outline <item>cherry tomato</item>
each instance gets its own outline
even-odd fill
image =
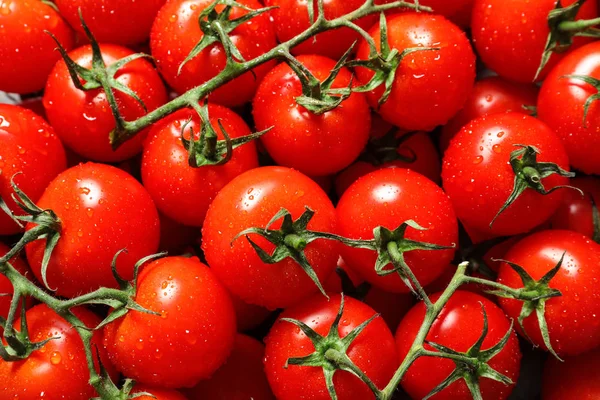
[[[22,216],[23,212],[16,204],[10,195],[14,193],[11,184],[11,178],[15,178],[15,182],[34,202],[38,200],[48,183],[66,168],[66,161],[65,152],[61,143],[48,123],[31,111],[20,107],[6,104],[0,104],[0,156],[0,197],[5,201],[12,212]],[[0,235],[14,234],[23,230],[6,214],[0,211]],[[19,172],[23,173],[15,176]]]
[[[396,49],[400,52],[408,48],[420,47],[435,48],[436,50],[414,52],[404,57],[396,72],[390,96],[384,104],[377,108],[377,104],[384,91],[384,86],[380,85],[377,89],[366,94],[369,103],[384,119],[401,128],[409,131],[420,130],[428,131],[439,125],[443,125],[462,108],[472,89],[475,76],[475,57],[469,42],[463,31],[441,16],[410,12],[387,17],[387,32],[390,48]],[[364,84],[370,80],[374,72],[365,68],[356,68],[358,80]],[[357,59],[367,59],[369,55],[369,47],[363,38],[357,52]],[[380,41],[380,30],[377,24],[369,32],[379,47]]]
[[[104,344],[113,363],[124,375],[141,383],[168,388],[191,387],[197,384],[199,380],[209,378],[225,361],[233,346],[235,335],[235,315],[228,293],[210,270],[195,257],[167,257],[155,261],[145,266],[138,277],[136,301],[140,306],[161,314],[157,316],[132,310],[125,316],[106,326],[104,333]]]
[[[245,335],[237,334],[235,340],[233,351],[225,363],[208,380],[202,381],[192,389],[186,391],[187,397],[191,400],[202,400],[206,399],[217,400],[275,400],[268,383],[263,367],[265,348],[263,344],[257,340]]]
[[[86,23],[98,42],[125,45],[132,45],[144,42],[148,39],[153,21],[159,10],[166,0],[146,0],[142,1],[130,0],[57,0],[56,4],[61,14],[69,23],[75,29],[81,34],[85,33],[80,20],[79,12],[83,17]]]
[[[151,195],[160,211],[181,224],[201,227],[208,208],[215,196],[229,181],[243,172],[258,167],[258,160],[254,143],[249,143],[233,150],[231,160],[221,166],[203,166],[195,169],[188,164],[188,152],[182,142],[182,127],[185,126],[186,138],[190,137],[190,129],[193,129],[197,141],[201,130],[199,116],[195,111],[186,109],[178,112],[158,122],[154,127],[144,148],[142,167],[142,177],[144,185]],[[210,122],[221,140],[225,139],[217,122],[220,121],[227,134],[232,138],[249,135],[251,131],[239,116],[225,107],[211,104],[208,109]],[[190,118],[189,124],[185,125]]]
[[[548,15],[557,6],[557,0],[538,0],[534,2],[518,0],[475,0],[471,25],[473,39],[479,55],[485,64],[501,76],[508,79],[519,82],[532,82],[542,61],[542,57],[550,32],[548,22]],[[597,3],[593,1],[585,1],[578,13],[576,19],[592,19],[598,17]],[[537,78],[542,80],[565,53],[552,52],[549,61]],[[574,49],[592,40],[584,37],[575,37],[569,50]],[[573,4],[577,0],[561,0],[561,5],[565,7]]]
[[[31,0],[7,0],[0,3],[0,72],[0,91],[12,92],[24,94],[42,90],[53,66],[60,58],[60,53],[55,51],[56,43],[45,31],[52,33],[61,43],[65,48],[70,49],[74,46],[74,35],[72,30],[53,7],[41,1]]]
[[[317,295],[288,310],[284,311],[269,333],[266,339],[265,371],[272,389],[277,399],[282,400],[298,399],[300,392],[306,400],[329,400],[322,368],[305,366],[289,365],[283,368],[289,358],[306,356],[314,352],[314,347],[309,338],[295,325],[281,319],[288,318],[302,321],[320,335],[327,335],[340,308],[341,295],[331,295],[329,302],[325,297]],[[398,364],[398,359],[392,334],[381,317],[377,317],[359,334],[346,353],[352,362],[371,379],[377,387],[383,388],[391,378]],[[373,395],[365,383],[349,372],[337,371],[334,377],[335,389],[339,400],[375,399]],[[344,337],[361,324],[375,315],[375,311],[363,303],[350,297],[345,297],[345,305],[341,324],[337,327],[340,337]]]
[[[128,174],[114,167],[102,164],[86,163],[66,170],[50,183],[37,204],[40,208],[53,210],[59,219],[61,226],[60,232],[61,236],[52,254],[47,269],[47,283],[60,296],[71,297],[94,290],[100,287],[118,287],[111,271],[111,260],[119,250],[126,248],[127,252],[120,255],[117,261],[117,268],[121,278],[132,280],[134,264],[141,258],[156,252],[159,242],[159,222],[157,212],[150,196],[138,182]],[[42,282],[41,267],[46,241],[42,239],[26,245],[27,259],[37,280]],[[34,225],[28,224],[26,229],[31,229]]]
[[[268,264],[262,261],[248,241],[243,237],[232,240],[243,230],[253,227],[263,228],[283,208],[287,209],[295,221],[308,207],[316,212],[308,225],[308,230],[336,233],[335,210],[328,197],[314,181],[298,172],[284,167],[264,167],[245,172],[230,182],[217,194],[208,211],[202,231],[203,235],[202,249],[211,268],[232,293],[243,301],[272,309],[289,306],[318,290],[316,285],[293,259],[287,258],[275,264]],[[307,245],[304,252],[320,281],[324,281],[334,269],[339,255],[337,242],[328,240],[317,240]],[[270,254],[275,247],[259,235],[250,235],[252,240]],[[278,230],[282,221],[278,221],[270,227]]]
[[[540,162],[553,162],[564,169],[568,169],[568,158],[560,139],[543,123],[532,117],[518,113],[507,113],[490,115],[478,118],[467,125],[455,136],[444,155],[442,171],[443,187],[453,203],[457,216],[464,224],[482,232],[487,232],[497,236],[518,234],[529,231],[549,218],[556,210],[562,199],[565,188],[544,196],[529,187],[505,210],[501,213],[490,228],[490,223],[509,197],[514,188],[515,174],[509,162],[511,153],[519,148],[514,145],[532,145],[540,151],[536,158]],[[547,191],[556,186],[568,184],[568,178],[554,174],[541,180]]]
[[[211,4],[213,0],[173,0],[168,2],[160,10],[152,27],[150,43],[151,52],[161,73],[170,86],[178,92],[182,93],[213,78],[225,68],[226,58],[222,45],[218,43],[208,46],[184,66],[179,75],[178,71],[182,63],[203,36],[198,19],[203,10]],[[276,39],[270,20],[269,13],[264,13],[237,27],[230,35],[232,41],[245,59],[249,60],[259,56],[276,46]],[[262,78],[273,66],[274,62],[268,62],[220,87],[210,94],[210,100],[226,106],[239,106],[250,101]],[[263,6],[256,0],[240,0],[239,3],[253,9],[258,9]],[[248,12],[238,7],[233,7],[229,19],[237,19]],[[225,6],[220,5],[215,9],[220,12]]]
[[[600,145],[600,139],[598,133],[600,129],[600,110],[596,101],[591,102],[587,115],[584,114],[584,107],[588,98],[598,93],[597,89],[581,80],[573,78],[568,79],[564,76],[571,75],[586,76],[596,79],[600,78],[600,61],[598,57],[600,50],[600,43],[595,42],[574,51],[561,60],[549,74],[542,87],[538,101],[538,108],[539,118],[551,127],[563,141],[573,168],[578,169],[589,174],[600,174],[600,159],[596,150]]]
[[[338,172],[356,159],[364,147],[369,136],[370,124],[370,110],[363,94],[354,93],[336,108],[319,115],[312,113],[296,102],[296,98],[302,95],[302,85],[299,78],[286,63],[277,66],[264,78],[253,101],[253,115],[258,131],[273,127],[270,131],[261,137],[261,141],[270,155],[278,164],[294,168],[309,175],[320,176]],[[298,56],[298,60],[319,80],[324,81],[335,66],[335,61],[319,56]],[[336,79],[333,88],[344,88],[350,84],[352,76],[349,70],[342,69]]]
[[[509,111],[520,112],[524,114],[530,114],[532,113],[523,106],[535,106],[537,103],[538,87],[532,84],[520,84],[505,80],[499,77],[488,77],[476,82],[471,93],[465,105],[442,129],[440,139],[440,147],[442,151],[446,150],[452,138],[466,125],[471,121],[482,116],[487,115],[507,112]]]
[[[551,219],[551,225],[553,229],[563,229],[578,232],[589,238],[593,238],[594,232],[592,198],[597,207],[600,206],[600,181],[594,177],[588,176],[586,177],[578,177],[571,179],[570,184],[582,190],[586,194],[583,198],[581,194],[575,191],[569,191],[564,194],[563,201]]]
[[[428,340],[447,347],[458,352],[466,352],[475,344],[482,334],[484,321],[482,307],[484,308],[488,319],[488,332],[483,342],[482,349],[484,351],[496,345],[504,336],[510,328],[510,323],[499,307],[488,299],[475,293],[459,290],[452,295],[433,324],[427,335]],[[412,398],[424,398],[456,368],[454,361],[437,357],[420,357],[413,363],[402,380],[402,386]],[[406,356],[424,320],[426,311],[425,304],[421,302],[411,309],[402,321],[396,333],[396,341],[401,358]],[[504,348],[487,363],[491,368],[506,376],[515,382],[519,374],[521,355],[516,334],[512,332]],[[515,385],[507,386],[503,383],[486,378],[480,378],[479,382],[482,398],[502,400],[507,399]],[[460,379],[431,398],[437,400],[471,400],[472,396],[464,380]],[[436,301],[441,294],[431,296],[431,301]],[[434,351],[429,345],[424,345],[427,350]]]
[[[115,151],[110,147],[109,134],[115,127],[115,120],[103,89],[96,89],[84,92],[75,87],[64,61],[59,61],[54,68],[48,80],[43,100],[48,119],[59,137],[75,152],[89,159],[107,162],[121,161],[131,157],[141,151],[143,141],[149,130],[145,129]],[[159,75],[148,60],[138,59],[122,66],[115,75],[117,81],[135,92],[150,112],[167,101],[167,93]],[[125,120],[133,120],[146,114],[141,104],[129,95],[113,90],[121,114]],[[134,53],[130,50],[116,45],[103,44],[101,48],[102,57],[107,66]],[[83,46],[68,54],[75,62],[86,68],[91,67],[92,59],[91,46]]]
[[[41,349],[32,353],[28,358],[19,361],[7,362],[0,359],[0,397],[4,399],[37,400],[41,398],[54,399],[87,400],[96,396],[96,391],[89,384],[89,373],[82,341],[78,333],[70,324],[44,304],[40,304],[27,311],[26,316],[29,334],[32,341],[38,342],[51,337],[56,337],[44,345]],[[106,353],[101,345],[101,332],[97,330],[92,339],[92,345],[97,349],[103,364],[113,379],[117,377],[115,371],[108,361]],[[92,328],[98,325],[101,321],[96,315],[84,308],[78,308],[71,311],[88,327]],[[17,331],[21,323],[18,318],[14,324]]]
[[[182,394],[174,390],[162,389],[147,387],[143,385],[135,385],[133,393],[145,392],[153,395],[155,397],[147,396],[142,396],[136,398],[139,400],[188,400]]]
[[[594,400],[600,397],[600,350],[594,350],[578,356],[568,357],[562,362],[553,357],[548,357],[545,365],[543,379],[542,400]]]
[[[600,274],[600,246],[576,232],[553,230],[531,234],[513,246],[504,258],[523,267],[533,279],[538,280],[556,266],[564,252],[566,252],[562,267],[550,282],[549,287],[560,291],[562,296],[548,299],[545,304],[545,316],[552,347],[560,355],[577,355],[597,347],[600,343],[600,325],[596,323],[597,315],[600,315],[600,289],[593,283]],[[522,280],[507,264],[503,264],[499,271],[498,282],[513,288],[523,288]],[[535,312],[523,321],[528,336],[535,345],[545,348],[540,331]],[[523,303],[517,300],[500,298],[500,304],[508,316],[516,320],[520,313]]]
[[[9,312],[12,295],[14,291],[13,286],[9,279],[0,274],[0,293],[5,294],[4,296],[0,296],[0,317],[7,318]],[[20,257],[17,256],[9,260],[9,263],[23,275],[27,276],[31,274],[27,265]],[[10,250],[7,246],[0,242],[0,257],[4,256]],[[27,307],[31,306],[32,302],[30,298],[28,298]],[[0,326],[0,334],[2,329]]]
[[[349,187],[339,201],[336,211],[340,235],[350,238],[367,240],[373,238],[373,229],[380,226],[393,230],[408,220],[413,220],[427,230],[421,231],[408,227],[406,231],[406,239],[446,246],[451,246],[458,241],[458,230],[456,218],[449,199],[439,187],[423,176],[410,170],[401,168],[386,168],[371,173],[361,178]],[[396,273],[380,277],[375,270],[377,252],[367,249],[359,249],[345,246],[340,249],[343,258],[349,267],[357,272],[370,283],[386,291],[405,293],[409,290]],[[404,254],[406,262],[422,285],[426,285],[434,280],[441,274],[453,257],[454,249],[429,251],[421,250],[409,251]]]

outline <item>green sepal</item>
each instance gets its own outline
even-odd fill
[[[596,93],[588,97],[584,105],[583,121],[582,124],[584,128],[588,128],[587,122],[587,118],[590,106],[596,101],[600,99],[600,80],[586,75],[566,75],[561,77],[561,79],[573,79],[580,80],[592,86],[596,91]]]
[[[580,192],[583,197],[583,191],[575,187],[567,185],[558,185],[547,191],[542,182],[542,179],[554,174],[570,178],[574,177],[575,173],[567,171],[563,169],[555,163],[537,161],[537,156],[541,152],[535,147],[530,145],[514,144],[518,149],[511,152],[509,161],[515,175],[514,180],[513,189],[506,201],[489,224],[490,229],[499,215],[517,200],[520,195],[527,189],[532,189],[543,195],[547,195],[561,188],[569,188]]]

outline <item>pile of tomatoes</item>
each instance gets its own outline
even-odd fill
[[[434,12],[417,12],[402,7],[360,17],[355,24],[317,34],[292,48],[287,61],[274,57],[233,79],[224,79],[196,107],[172,106],[179,95],[213,80],[231,62],[231,50],[214,38],[206,45],[207,18],[222,18],[238,61],[254,59],[307,30],[319,8],[301,0],[13,0],[0,0],[0,89],[13,104],[0,104],[0,236],[0,257],[22,242],[24,248],[9,263],[41,290],[60,300],[78,299],[72,313],[91,330],[95,368],[119,386],[134,380],[133,390],[122,398],[173,400],[328,400],[333,389],[339,400],[376,399],[369,382],[382,391],[401,366],[430,311],[403,271],[375,270],[383,251],[397,251],[432,302],[442,297],[461,261],[469,261],[468,275],[497,282],[461,285],[448,299],[427,334],[424,350],[445,348],[461,354],[505,344],[474,371],[464,372],[431,399],[471,400],[474,373],[483,400],[524,399],[559,400],[600,398],[600,218],[600,77],[599,4],[594,0],[419,0]],[[89,399],[99,395],[90,381],[89,359],[79,334],[51,305],[36,301],[29,286],[22,302],[8,277],[0,276],[0,316],[36,344],[50,339],[24,359],[0,360],[0,400]],[[394,398],[423,399],[462,365],[459,360],[428,355],[417,358],[404,374]],[[78,296],[133,280],[138,307],[104,323],[111,307],[88,304]],[[232,149],[226,161],[199,165],[197,156],[210,157],[210,144],[194,155],[190,139],[201,141],[208,130],[216,133],[219,145],[265,130],[260,138]],[[142,121],[139,132],[116,149],[108,139],[116,124],[112,96],[124,121]],[[365,89],[377,72],[367,65],[375,50],[400,62],[381,84]],[[324,16],[331,20],[361,8],[364,0],[330,0],[323,3]],[[528,301],[490,291],[501,288],[541,290],[553,295]],[[362,244],[374,240],[374,231],[392,235],[398,246],[379,251]],[[300,104],[306,98],[340,103],[319,113]],[[112,76],[111,92],[96,83],[98,67]],[[329,350],[346,354],[344,369],[324,355]],[[169,254],[144,263],[137,274],[136,262],[159,251]],[[2,348],[14,349],[14,338],[5,333]],[[350,47],[349,66],[335,66]],[[153,124],[143,124],[144,115],[161,113]],[[244,15],[271,5],[249,20]],[[490,369],[507,380],[492,379]],[[39,231],[33,240],[20,239]],[[363,373],[350,372],[349,363]]]

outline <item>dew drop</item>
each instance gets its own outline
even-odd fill
[[[480,156],[476,156],[473,161],[473,164],[480,164],[483,160],[483,156],[479,155]]]
[[[53,365],[57,365],[61,362],[62,358],[60,353],[56,352],[53,352],[51,355],[50,360]]]

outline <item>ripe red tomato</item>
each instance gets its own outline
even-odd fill
[[[535,146],[539,151],[537,161],[555,163],[564,169],[568,169],[569,162],[564,147],[559,139],[545,124],[534,118],[520,113],[507,113],[490,115],[478,118],[467,125],[454,137],[444,156],[442,170],[443,187],[453,203],[457,216],[464,224],[482,232],[487,232],[497,236],[518,234],[529,231],[549,218],[555,211],[561,202],[564,190],[559,190],[547,195],[542,195],[530,188],[525,189],[515,202],[499,215],[491,227],[489,226],[495,216],[507,200],[513,190],[515,175],[509,162],[511,153],[518,149],[517,144]],[[554,174],[541,181],[547,191],[556,186],[568,184],[568,178]]]
[[[153,24],[150,41],[151,52],[161,73],[170,86],[178,92],[182,93],[215,77],[225,66],[226,58],[222,45],[218,43],[212,44],[206,48],[184,66],[179,75],[178,71],[181,64],[203,36],[198,19],[203,10],[211,4],[213,0],[173,0],[168,2],[160,10]],[[269,13],[264,13],[237,27],[230,36],[233,42],[245,59],[249,60],[259,56],[277,45]],[[210,94],[210,100],[228,106],[239,106],[250,101],[262,78],[273,66],[275,62],[268,62],[254,69],[254,74],[248,72],[222,86]],[[263,6],[256,0],[239,0],[238,2],[253,9],[258,9]],[[248,12],[238,7],[233,7],[229,19],[237,19]],[[220,5],[215,9],[220,12],[225,6]]]
[[[563,141],[573,168],[578,169],[589,174],[600,174],[600,159],[596,150],[600,145],[600,138],[598,134],[600,127],[600,114],[597,101],[592,102],[587,113],[584,118],[584,107],[588,98],[598,93],[596,88],[579,79],[565,79],[566,75],[582,75],[596,79],[600,78],[600,61],[598,55],[600,48],[600,43],[595,42],[574,51],[561,60],[544,81],[538,101],[538,110],[539,118],[551,127]]]
[[[545,307],[545,315],[552,347],[560,355],[576,355],[590,350],[600,345],[600,326],[596,321],[600,311],[600,288],[594,284],[600,274],[600,246],[576,232],[553,230],[532,234],[515,244],[506,254],[505,259],[523,267],[533,279],[538,280],[557,265],[562,255],[566,250],[564,261],[561,268],[549,284],[550,288],[558,289],[563,296],[547,299]],[[523,288],[522,281],[514,270],[504,263],[499,270],[498,282],[513,288]],[[534,345],[545,348],[540,331],[535,312],[524,320],[524,327]],[[520,313],[523,303],[516,300],[502,298],[498,300],[508,316],[516,320]]]
[[[263,362],[265,347],[261,342],[249,336],[237,334],[232,352],[226,362],[207,380],[202,381],[193,388],[185,392],[189,400],[245,400],[249,399],[258,400],[275,400],[268,383],[263,367]]]
[[[245,172],[230,182],[217,194],[208,211],[202,231],[203,235],[202,247],[207,261],[213,271],[232,293],[244,301],[271,309],[287,307],[318,290],[317,286],[294,260],[287,258],[275,264],[268,264],[262,261],[248,241],[243,237],[233,240],[240,232],[251,227],[263,228],[283,208],[288,209],[295,221],[308,207],[316,212],[307,229],[322,232],[336,233],[335,210],[328,197],[314,181],[294,170],[282,167],[264,167]],[[334,271],[339,254],[337,241],[318,240],[308,244],[304,252],[321,283]],[[270,254],[275,247],[265,239],[257,235],[249,235],[252,240]],[[270,228],[279,229],[282,221],[278,221]]]
[[[464,32],[443,17],[424,13],[410,13],[397,14],[387,19],[388,45],[400,52],[408,48],[420,47],[439,48],[439,50],[413,52],[404,58],[398,67],[389,99],[376,110],[386,120],[403,129],[411,131],[418,130],[428,131],[439,125],[443,125],[462,108],[471,91],[475,77],[475,57],[469,42]],[[375,109],[384,91],[384,86],[382,85],[367,94],[368,103]],[[365,85],[375,73],[365,68],[356,68],[358,80]],[[357,54],[357,59],[367,59],[369,55],[369,47],[363,38],[359,46]],[[379,48],[380,36],[379,26],[375,25],[369,32]]]
[[[456,218],[449,199],[440,188],[423,176],[410,170],[401,168],[386,168],[371,173],[361,178],[348,188],[338,203],[336,211],[340,235],[350,238],[367,240],[373,238],[373,229],[380,226],[393,230],[408,220],[412,220],[428,230],[421,231],[408,227],[406,233],[407,239],[450,247],[458,241],[458,230]],[[343,258],[349,267],[360,274],[368,282],[387,291],[404,293],[410,291],[396,273],[380,277],[375,270],[377,255],[375,251],[344,246],[340,249]],[[454,249],[429,251],[419,250],[405,252],[404,258],[406,262],[422,285],[426,285],[434,280],[441,274],[453,257]]]
[[[258,162],[255,145],[249,143],[233,150],[231,160],[221,166],[203,166],[195,169],[188,164],[188,152],[181,140],[182,128],[191,117],[190,123],[185,127],[187,140],[190,136],[189,129],[193,129],[197,141],[201,130],[200,118],[195,111],[186,109],[169,116],[155,124],[144,147],[142,166],[142,177],[144,185],[154,200],[160,211],[181,224],[201,227],[209,206],[215,196],[229,181],[243,172],[258,167]],[[232,138],[249,135],[251,131],[243,120],[231,110],[212,103],[208,109],[210,121],[220,140],[225,139],[217,122],[220,121],[228,135]]]
[[[471,121],[482,116],[487,115],[507,112],[509,111],[520,112],[524,114],[532,114],[522,106],[533,106],[537,105],[538,87],[532,84],[520,84],[505,80],[503,78],[495,76],[486,78],[476,82],[470,95],[465,105],[441,130],[440,145],[442,152],[446,150],[452,138],[466,125]]]
[[[0,72],[0,91],[12,92],[24,94],[38,91],[43,89],[47,78],[53,66],[60,58],[60,53],[55,51],[56,43],[45,31],[52,33],[66,49],[71,49],[74,45],[74,35],[72,30],[55,9],[48,4],[41,1],[23,0],[7,0],[0,3]]]
[[[466,352],[475,344],[482,334],[484,321],[482,306],[488,317],[488,333],[483,342],[481,350],[485,351],[498,343],[510,329],[510,323],[500,308],[488,299],[475,293],[459,290],[452,295],[433,324],[426,339],[459,352]],[[409,368],[401,384],[412,398],[423,398],[428,394],[452,372],[456,366],[454,361],[437,357],[420,357]],[[504,348],[486,364],[515,382],[519,374],[521,355],[516,334],[512,332]],[[400,358],[405,357],[411,346],[424,319],[426,310],[425,305],[421,302],[411,309],[402,321],[396,333],[396,341]],[[480,378],[479,382],[482,398],[502,400],[508,398],[514,387],[486,378]],[[431,398],[438,400],[471,400],[472,396],[463,379],[460,379]],[[431,297],[431,301],[436,301],[440,294]],[[427,350],[434,351],[429,345],[424,345]]]
[[[296,102],[296,98],[302,95],[302,85],[299,78],[287,64],[283,63],[273,69],[263,80],[253,101],[253,115],[258,131],[273,127],[270,131],[260,138],[270,156],[279,164],[293,168],[309,175],[320,176],[338,172],[356,159],[364,147],[369,136],[370,124],[370,110],[363,94],[353,93],[336,108],[319,115],[312,113]],[[336,64],[333,60],[320,56],[311,55],[298,57],[298,61],[304,65],[318,80],[324,81]],[[350,70],[343,68],[334,82],[333,88],[345,88],[350,84],[352,77]]]
[[[97,395],[96,391],[88,383],[89,373],[82,341],[76,330],[66,321],[44,304],[40,304],[27,311],[26,316],[29,334],[32,341],[39,342],[51,337],[57,338],[48,342],[39,350],[34,352],[26,359],[19,361],[7,362],[0,359],[0,396],[4,399],[37,400],[41,398],[51,399],[87,400]],[[92,346],[97,348],[103,364],[113,379],[117,377],[115,371],[108,361],[107,355],[101,344],[101,332],[97,330],[92,339]],[[88,327],[92,328],[98,325],[101,320],[92,312],[83,308],[73,309],[74,314]],[[21,323],[19,318],[14,325],[17,331]]]
[[[581,194],[575,191],[569,191],[564,194],[563,201],[551,219],[551,225],[553,229],[563,229],[578,232],[589,238],[593,238],[594,232],[592,198],[597,207],[600,207],[600,182],[597,178],[589,176],[584,176],[571,179],[570,184],[582,190],[587,195],[582,198]]]
[[[66,170],[50,183],[37,204],[40,208],[53,210],[61,221],[61,236],[52,254],[47,270],[47,280],[50,287],[60,296],[71,297],[94,290],[102,286],[109,287],[118,287],[111,271],[111,260],[119,250],[126,248],[128,252],[120,255],[117,261],[118,272],[125,279],[132,280],[134,264],[141,258],[156,252],[159,241],[159,223],[157,211],[149,195],[141,185],[126,173],[114,167],[103,164],[87,163]],[[42,283],[41,266],[46,240],[42,239],[26,245],[27,259],[36,278]],[[26,229],[31,229],[34,225],[28,224]]]
[[[154,388],[136,384],[134,389],[132,393],[136,393],[145,392],[153,395],[155,397],[145,396],[140,396],[135,399],[142,400],[188,400],[182,394],[174,390]]]
[[[562,362],[553,357],[548,357],[545,365],[543,379],[542,400],[594,400],[600,398],[600,350],[594,350],[578,356],[568,357]]]
[[[125,160],[140,152],[142,148],[142,142],[150,129],[145,129],[114,152],[109,142],[109,134],[115,127],[115,121],[103,89],[97,89],[84,92],[75,87],[64,61],[59,61],[54,68],[48,80],[43,100],[48,119],[59,137],[75,152],[89,159],[107,162],[115,162]],[[115,75],[117,81],[134,91],[144,103],[150,112],[168,101],[166,90],[157,72],[148,60],[138,59],[124,65]],[[146,114],[142,106],[132,97],[113,89],[121,114],[125,120],[133,120]],[[101,46],[101,54],[107,66],[134,53],[130,50],[119,46],[106,44]],[[91,46],[83,46],[68,54],[75,62],[86,68],[91,67],[92,59]]]
[[[22,174],[15,176],[15,182],[33,201],[37,201],[50,181],[66,168],[66,161],[65,152],[61,143],[48,123],[31,111],[20,107],[6,104],[0,104],[0,166],[0,196],[7,204],[11,211],[21,216],[24,212],[16,205],[11,196],[13,192],[11,184],[11,178],[20,171]],[[0,211],[0,235],[6,235],[18,233],[23,230],[6,214]]]
[[[160,313],[158,316],[131,310],[128,314],[104,327],[104,344],[113,363],[124,375],[141,383],[167,388],[192,387],[200,380],[209,378],[225,361],[233,346],[235,335],[235,315],[228,293],[210,270],[195,257],[168,257],[154,261],[143,268],[137,280],[137,292],[135,300],[139,305],[149,310]]]
[[[7,295],[3,296],[0,296],[0,317],[6,318],[9,312],[12,295],[14,291],[13,286],[9,279],[0,274],[0,293]],[[31,274],[27,265],[20,257],[17,256],[9,260],[9,263],[23,275],[27,276]],[[10,250],[7,246],[0,242],[0,257],[4,256]],[[31,306],[31,300],[29,297],[28,302],[28,306]],[[2,329],[0,326],[0,334]]]
[[[472,31],[473,39],[479,55],[485,64],[501,76],[517,82],[532,82],[542,61],[542,55],[550,32],[548,22],[548,15],[556,6],[558,0],[539,0],[533,1],[511,0],[475,0],[472,19]],[[585,1],[577,15],[577,20],[594,18],[598,17],[597,2],[593,1]],[[552,52],[551,58],[538,77],[541,81],[565,53]],[[575,37],[569,50],[574,49],[592,40],[588,38]],[[577,0],[561,0],[561,5],[565,7],[573,4]]]
[[[83,17],[86,23],[98,42],[125,45],[132,45],[144,42],[148,39],[153,21],[159,10],[166,0],[146,0],[142,1],[130,0],[57,0],[56,4],[61,14],[75,30],[81,34],[85,33],[80,22],[79,12]]]
[[[277,399],[282,400],[297,399],[300,392],[306,400],[329,400],[322,368],[293,365],[284,366],[289,358],[302,357],[313,353],[315,349],[310,339],[294,324],[280,320],[285,317],[302,321],[320,335],[327,335],[335,319],[340,307],[341,295],[332,295],[329,301],[322,296],[317,295],[283,312],[280,318],[274,325],[266,338],[265,369],[271,387]],[[378,388],[383,388],[391,378],[398,364],[398,359],[392,334],[381,317],[377,317],[359,334],[346,353],[352,362],[371,379]],[[334,377],[335,389],[339,400],[375,399],[373,395],[365,383],[349,372],[337,371]],[[375,315],[375,311],[363,303],[350,297],[344,297],[345,307],[338,330],[340,337],[344,337],[361,324]]]
[[[308,2],[299,0],[269,0],[268,5],[278,7],[273,13],[276,33],[280,42],[288,41],[309,28],[311,24],[308,11]],[[360,39],[360,35],[355,31],[348,28],[341,28],[321,33],[315,36],[316,40],[311,38],[301,43],[292,49],[293,54],[317,54],[338,60],[350,47],[356,41]],[[324,14],[327,19],[333,19],[347,14],[363,6],[364,0],[329,0],[324,3]],[[354,21],[357,25],[366,30],[376,22],[377,16],[372,14]],[[314,19],[318,17],[317,3],[314,1]]]

